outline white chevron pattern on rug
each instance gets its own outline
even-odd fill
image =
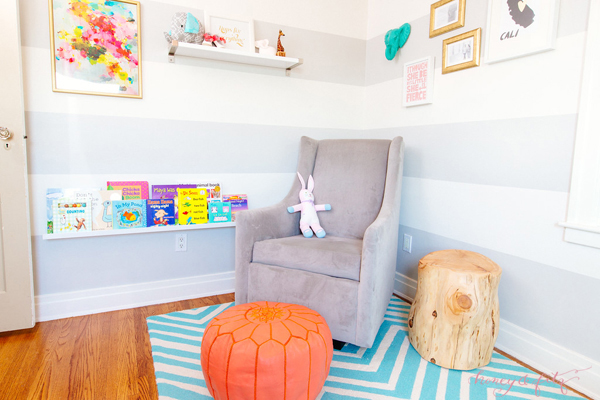
[[[449,370],[430,363],[421,358],[407,340],[407,318],[410,305],[394,296],[390,301],[384,320],[374,344],[370,349],[347,345],[340,351],[335,350],[329,376],[317,400],[361,399],[380,400],[404,399],[419,400],[481,400],[504,399],[581,399],[578,395],[554,382],[545,379],[534,372],[495,352],[489,365],[483,368],[467,371]],[[160,400],[212,399],[206,387],[200,364],[200,348],[204,329],[212,318],[234,304],[229,303],[150,317],[147,319],[157,384]]]

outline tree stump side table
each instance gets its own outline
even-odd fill
[[[484,366],[490,362],[494,346],[499,330],[499,307],[497,290],[502,271],[498,265],[488,258],[478,253],[462,250],[444,250],[430,253],[419,261],[417,292],[408,317],[408,335],[410,342],[420,355],[426,360],[448,369],[468,370]]]

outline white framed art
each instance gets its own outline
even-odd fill
[[[485,59],[487,63],[492,63],[516,58],[549,50],[555,47],[559,10],[559,0],[489,0],[488,9],[488,24]]]
[[[433,101],[433,84],[434,62],[434,57],[431,56],[405,63],[404,66],[403,93],[403,106],[407,107],[425,104],[431,104]]]
[[[213,35],[217,35],[225,38],[226,42],[224,48],[228,49],[254,53],[255,51],[254,26],[252,19],[235,19],[209,15],[205,11],[205,32]]]

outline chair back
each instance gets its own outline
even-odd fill
[[[315,204],[331,204],[333,210],[318,212],[321,225],[328,234],[341,237],[362,239],[366,229],[376,219],[382,204],[385,186],[390,140],[375,140],[351,139],[349,140],[326,140],[318,141],[318,145],[313,172]]]

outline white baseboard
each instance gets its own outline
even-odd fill
[[[500,330],[496,345],[498,349],[542,372],[552,376],[556,373],[562,374],[563,379],[567,385],[593,398],[600,399],[600,362],[593,360],[578,353],[565,348],[541,336],[500,318]],[[416,294],[417,281],[397,272],[395,280],[394,293],[407,299],[413,301]],[[580,371],[575,375],[574,370]]]
[[[538,370],[552,376],[558,373],[563,375],[558,377],[562,377],[567,385],[593,398],[600,399],[600,362],[591,359],[548,340],[543,337],[505,320],[500,319],[500,332],[496,344],[497,348]],[[577,374],[567,371],[580,370]]]
[[[407,299],[412,302],[415,298],[417,286],[417,281],[402,274],[396,272],[396,275],[394,287],[394,293]]]
[[[235,271],[222,273],[136,284],[46,295],[35,296],[36,310],[36,321],[45,321],[71,317],[112,311],[170,302],[234,292]]]

